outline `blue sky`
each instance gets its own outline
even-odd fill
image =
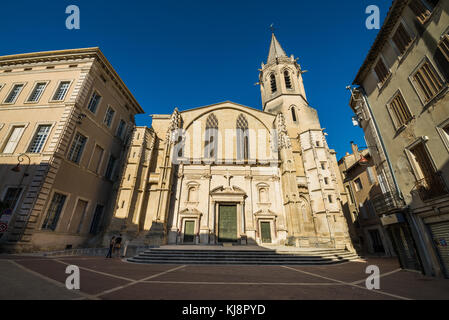
[[[228,100],[261,109],[260,87],[254,85],[258,80],[258,70],[262,61],[266,61],[270,39],[269,25],[274,22],[277,37],[287,54],[294,54],[303,68],[310,71],[303,76],[309,103],[318,110],[322,126],[327,129],[329,146],[337,150],[339,158],[351,149],[349,141],[353,140],[365,147],[362,130],[352,125],[351,119],[352,113],[348,105],[349,94],[345,87],[352,82],[376,36],[378,30],[369,30],[365,28],[366,6],[376,5],[380,8],[382,22],[391,4],[391,0],[346,0],[342,1],[326,0],[316,1],[294,0],[261,1],[246,0],[135,1],[27,1],[1,3],[3,13],[0,23],[1,36],[0,55],[40,51],[99,46],[147,113],[137,117],[137,125],[151,125],[150,114],[171,113],[175,107],[185,109],[207,105]],[[73,4],[79,6],[81,13],[81,30],[67,30],[65,26],[65,7]]]

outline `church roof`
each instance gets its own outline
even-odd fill
[[[272,35],[269,53],[267,63],[268,65],[276,60],[276,58],[283,57],[287,57],[286,53],[285,52],[277,39],[274,33],[272,33]]]

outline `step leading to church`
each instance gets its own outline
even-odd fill
[[[281,251],[273,250],[254,250],[246,249],[240,250],[202,248],[197,250],[190,248],[181,248],[177,249],[173,248],[167,249],[159,248],[144,251],[131,258],[127,259],[128,262],[144,264],[171,264],[194,265],[329,265],[358,260],[361,259],[356,253],[339,249],[327,250],[318,249],[312,250]]]

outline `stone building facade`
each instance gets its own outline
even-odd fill
[[[293,56],[288,57],[273,33],[267,62],[262,64],[259,75],[262,99],[262,111],[231,102],[225,102],[182,111],[177,109],[170,115],[152,115],[152,128],[140,127],[135,129],[126,158],[113,216],[104,240],[105,244],[112,234],[120,233],[137,244],[202,244],[211,245],[225,243],[250,244],[287,244],[305,247],[323,247],[352,248],[340,202],[343,187],[334,151],[329,148],[315,109],[310,106],[306,96],[302,77],[303,71]]]
[[[396,246],[403,267],[421,269],[428,275],[449,276],[449,195],[449,102],[448,88],[449,74],[449,2],[434,0],[395,0],[380,32],[354,82],[358,87],[352,90],[351,105],[365,133],[367,143],[380,151],[373,156],[377,171],[385,182],[387,189],[377,211]]]
[[[383,197],[383,192],[385,188],[383,181],[379,181],[379,177],[369,148],[360,151],[356,144],[352,143],[353,154],[348,153],[338,161],[340,171],[342,175],[345,191],[342,201],[343,208],[349,227],[354,246],[360,253],[367,254],[385,256],[396,256],[391,241],[387,232],[381,222],[380,216],[376,212],[376,207],[379,197]]]
[[[120,162],[128,138],[134,129],[134,115],[143,111],[128,89],[98,48],[81,49],[23,54],[0,57],[0,200],[2,208],[0,215],[0,251],[13,251],[59,250],[72,247],[88,246],[96,242],[105,226],[114,200],[114,182],[119,174]]]

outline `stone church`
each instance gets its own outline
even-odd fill
[[[328,145],[316,111],[308,103],[302,77],[304,72],[293,55],[288,57],[273,33],[268,58],[261,66],[259,77],[262,100],[262,111],[232,102],[226,102],[185,110],[176,109],[170,115],[152,115],[152,127],[137,127],[133,134],[121,175],[121,180],[112,219],[104,238],[105,243],[114,234],[120,233],[134,243],[143,245],[186,244],[217,245],[227,243],[242,245],[288,245],[300,247],[316,247],[351,248],[347,225],[341,208],[340,197],[343,188],[337,165],[336,154]]]

